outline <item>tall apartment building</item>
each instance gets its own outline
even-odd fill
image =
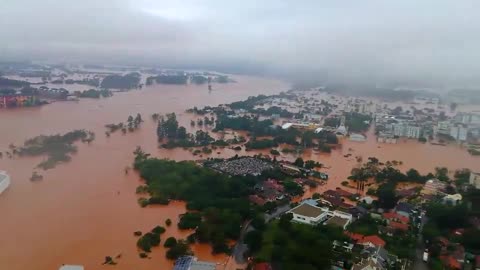
[[[421,127],[419,126],[414,125],[410,124],[403,122],[405,123],[400,123],[394,124],[392,125],[393,129],[393,135],[400,137],[414,138],[418,139],[421,135]]]
[[[468,130],[464,125],[458,124],[456,125],[455,125],[450,128],[450,136],[454,138],[455,140],[460,141],[466,141],[467,139]]]

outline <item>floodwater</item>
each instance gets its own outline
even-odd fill
[[[158,85],[146,87],[142,90],[119,93],[110,98],[96,100],[83,98],[80,102],[58,102],[38,108],[24,108],[0,111],[0,151],[5,151],[10,143],[21,144],[25,139],[42,134],[64,133],[76,129],[93,130],[96,134],[96,140],[89,145],[79,144],[79,150],[70,162],[47,171],[39,171],[44,177],[43,181],[33,183],[28,180],[36,166],[43,158],[30,158],[0,159],[0,169],[8,171],[13,179],[10,188],[0,196],[0,269],[18,270],[29,269],[57,269],[62,264],[83,264],[87,270],[104,268],[127,269],[171,269],[172,262],[165,259],[164,247],[154,248],[150,259],[139,259],[133,232],[139,230],[145,233],[157,225],[164,225],[167,217],[173,221],[162,240],[169,236],[186,237],[191,231],[179,231],[176,227],[178,215],[184,213],[185,205],[179,201],[169,205],[143,208],[138,206],[135,189],[141,182],[138,176],[132,171],[126,176],[123,169],[132,163],[134,147],[140,146],[154,156],[179,160],[207,158],[207,156],[193,156],[188,150],[180,149],[166,150],[157,148],[155,124],[150,118],[150,114],[176,112],[180,123],[190,129],[190,120],[195,117],[183,111],[194,106],[216,105],[244,99],[251,95],[272,94],[287,90],[290,86],[283,82],[258,78],[238,76],[233,78],[239,83],[216,85],[210,94],[206,86],[174,86]],[[307,151],[301,155],[305,160],[312,159],[325,164],[322,170],[330,174],[328,183],[306,194],[339,187],[348,176],[352,168],[358,165],[355,156],[362,156],[364,161],[372,155],[383,161],[400,159],[403,163],[399,168],[405,170],[413,167],[424,173],[431,171],[437,166],[445,166],[451,169],[464,168],[480,170],[480,158],[470,156],[465,149],[455,146],[437,146],[408,141],[393,145],[377,144],[373,134],[369,131],[367,142],[352,142],[344,139],[342,146],[328,154]],[[104,125],[126,121],[127,116],[141,113],[145,121],[139,130],[123,135],[119,131],[106,138]],[[228,265],[227,269],[236,269],[225,255],[212,256],[209,245],[193,245],[193,251],[201,259]],[[254,151],[245,152],[225,148],[214,150],[210,157],[228,157],[238,154],[252,155],[258,153]],[[101,266],[105,256],[115,257],[121,253],[116,266]],[[282,155],[276,159],[294,160],[296,155]],[[260,151],[266,155],[270,151]],[[351,153],[349,158],[343,156]]]
[[[132,163],[134,149],[138,145],[155,156],[180,160],[191,159],[191,154],[186,150],[158,150],[154,123],[150,118],[150,114],[176,112],[182,125],[189,127],[191,117],[184,113],[185,109],[195,106],[216,105],[244,99],[252,95],[277,93],[289,89],[289,85],[280,81],[238,76],[235,83],[222,85],[214,84],[210,94],[206,86],[175,86],[157,85],[129,92],[117,93],[112,97],[104,99],[83,99],[79,102],[58,102],[38,108],[19,108],[0,111],[0,151],[7,151],[10,143],[19,145],[26,139],[42,134],[64,133],[76,129],[87,129],[96,132],[96,140],[89,145],[79,144],[79,152],[73,156],[72,161],[47,171],[36,170],[44,177],[43,181],[32,183],[29,179],[35,167],[43,159],[30,157],[9,159],[4,156],[0,161],[0,168],[11,174],[12,182],[10,188],[0,195],[0,269],[16,270],[33,269],[57,269],[62,264],[82,264],[87,270],[104,268],[127,269],[170,269],[173,262],[166,260],[164,247],[154,248],[150,259],[140,259],[136,247],[137,238],[133,236],[133,231],[147,232],[157,225],[164,225],[168,217],[174,222],[162,237],[162,241],[171,236],[185,238],[192,231],[179,231],[176,227],[178,215],[185,212],[185,205],[179,201],[166,206],[141,208],[137,203],[136,187],[141,183],[139,177],[132,171],[126,176],[123,169]],[[120,131],[106,138],[104,124],[124,122],[129,116],[141,113],[145,121],[139,130],[122,136]],[[225,263],[228,258],[223,255],[212,256],[209,245],[193,245],[193,251],[200,259]],[[120,254],[121,258],[115,260],[118,264],[114,266],[102,266],[105,256],[115,257]]]

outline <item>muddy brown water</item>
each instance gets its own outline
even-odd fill
[[[176,228],[179,214],[185,213],[185,203],[174,202],[167,206],[139,207],[134,189],[142,182],[133,171],[125,175],[124,168],[132,163],[134,147],[140,146],[153,155],[159,157],[180,160],[206,158],[192,155],[189,151],[182,149],[164,150],[157,147],[155,125],[150,118],[150,114],[176,112],[181,124],[189,128],[191,116],[183,111],[194,106],[216,105],[244,99],[252,95],[277,93],[289,89],[289,84],[279,81],[252,77],[236,76],[237,83],[215,86],[210,94],[206,86],[173,86],[157,85],[147,87],[140,91],[117,93],[111,98],[96,100],[83,98],[80,102],[58,102],[38,108],[28,108],[0,110],[0,151],[6,151],[10,142],[19,145],[26,139],[42,134],[64,133],[76,129],[87,129],[96,132],[96,140],[89,145],[79,144],[78,151],[69,162],[47,171],[36,170],[44,177],[43,181],[32,183],[29,179],[37,164],[42,161],[41,157],[32,157],[8,159],[5,155],[0,161],[0,169],[8,171],[12,179],[11,187],[0,196],[0,269],[16,270],[31,269],[57,269],[62,264],[82,264],[87,270],[104,268],[125,269],[170,269],[173,262],[166,260],[164,247],[154,248],[150,259],[139,259],[133,232],[139,230],[145,232],[157,225],[165,226],[165,221],[168,217],[174,222],[162,237],[162,241],[171,236],[184,239],[192,231],[181,231]],[[437,166],[446,166],[451,169],[462,168],[480,169],[480,159],[470,156],[465,150],[455,146],[436,146],[409,141],[393,145],[377,144],[370,132],[367,142],[360,143],[344,140],[342,147],[329,154],[306,151],[301,157],[319,161],[328,167],[321,170],[330,173],[330,179],[325,186],[309,191],[306,196],[318,191],[339,187],[349,174],[352,167],[358,165],[354,156],[361,155],[365,161],[371,155],[383,160],[403,160],[402,169],[415,168],[425,173]],[[104,124],[122,122],[135,113],[141,113],[145,121],[139,130],[123,135],[119,131],[106,138]],[[200,259],[217,262],[222,265],[228,262],[228,269],[235,269],[236,265],[224,255],[212,255],[210,246],[195,244],[192,249]],[[229,157],[238,153],[229,148],[215,150],[210,156]],[[105,256],[114,257],[121,254],[116,266],[101,266]],[[295,155],[282,155],[278,159],[295,160]],[[242,151],[237,154],[253,154],[258,153]],[[348,153],[353,154],[349,159],[343,156]],[[268,150],[261,152],[268,154]]]

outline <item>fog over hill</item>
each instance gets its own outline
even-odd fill
[[[114,0],[108,1],[89,0],[77,1],[51,0],[4,0],[0,9],[0,60],[46,60],[100,63],[152,64],[174,67],[200,67],[246,73],[264,73],[282,75],[291,78],[379,84],[471,88],[479,85],[480,55],[480,31],[479,1],[469,0],[458,1],[426,0],[383,1],[379,0],[349,1],[308,0],[302,1],[257,0],[234,1],[213,0],[195,1]]]

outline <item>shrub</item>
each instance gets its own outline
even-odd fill
[[[166,229],[165,228],[160,226],[156,226],[156,227],[152,229],[152,233],[159,234],[161,234],[165,233]]]
[[[177,240],[173,237],[169,237],[169,239],[168,237],[164,243],[164,247],[168,247],[169,248],[175,246],[177,244]]]

